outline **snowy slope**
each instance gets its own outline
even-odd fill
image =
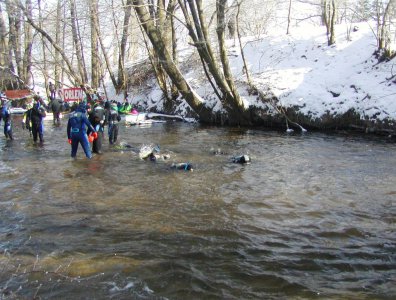
[[[392,118],[396,120],[396,84],[385,79],[391,77],[391,71],[394,61],[387,63],[377,64],[377,60],[373,56],[376,46],[376,42],[368,23],[356,24],[359,29],[351,34],[351,41],[346,41],[345,25],[337,27],[338,37],[335,45],[328,47],[326,41],[325,28],[321,27],[303,28],[299,32],[295,31],[289,36],[269,36],[263,41],[248,44],[246,48],[255,83],[262,86],[268,85],[285,106],[299,105],[303,113],[317,118],[328,112],[332,114],[341,114],[353,108],[362,115],[371,118],[376,114],[378,119]],[[237,76],[241,77],[240,71],[235,67],[234,72]],[[307,30],[310,34],[307,39]]]
[[[248,64],[249,71],[254,82],[257,86],[265,89],[269,87],[284,107],[298,106],[303,114],[308,115],[313,119],[318,118],[326,114],[335,115],[343,114],[353,107],[363,118],[382,120],[388,119],[396,121],[396,84],[386,78],[392,77],[392,68],[395,61],[378,64],[373,55],[376,48],[376,39],[368,23],[353,24],[358,30],[351,33],[350,40],[346,38],[346,25],[339,25],[336,29],[337,43],[332,46],[327,46],[325,27],[306,25],[300,28],[294,28],[289,36],[282,32],[273,32],[259,40],[244,40],[244,51]],[[221,107],[205,77],[200,65],[184,74],[196,92],[215,110],[221,110]],[[246,76],[242,73],[243,67],[239,46],[234,46],[230,40],[229,57],[235,79],[239,81],[246,81]],[[133,95],[136,103],[144,104],[150,109],[155,108],[162,110],[161,94],[155,86],[151,91],[138,95]],[[246,106],[253,105],[260,106],[255,97],[248,96],[245,90],[240,90]],[[183,114],[186,110],[187,104],[182,102],[177,112]]]

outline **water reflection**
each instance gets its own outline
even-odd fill
[[[391,298],[395,296],[395,214],[394,197],[396,193],[394,167],[396,158],[394,145],[355,137],[316,134],[294,135],[267,131],[209,127],[176,123],[157,124],[149,128],[121,127],[120,142],[132,145],[131,149],[120,149],[104,144],[104,153],[88,161],[80,148],[77,160],[70,159],[70,147],[67,143],[65,124],[55,128],[47,122],[43,146],[32,143],[27,132],[17,127],[14,131],[17,140],[10,142],[0,139],[0,248],[3,254],[0,259],[0,284],[3,295],[31,298],[39,296],[43,298],[152,299],[260,299],[299,298],[354,299]],[[171,153],[170,160],[153,163],[140,160],[135,150],[143,144],[160,144],[161,150]],[[170,163],[187,161],[194,163],[194,172],[180,172],[169,169]],[[251,165],[230,164],[229,157],[247,152],[253,160]],[[221,155],[213,155],[213,149],[221,149]]]

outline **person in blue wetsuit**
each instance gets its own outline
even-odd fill
[[[12,129],[11,115],[9,105],[4,101],[0,109],[0,121],[3,120],[4,122],[4,134],[7,140],[8,139],[13,140]]]
[[[86,113],[85,105],[80,104],[74,112],[70,115],[67,126],[67,133],[68,139],[71,144],[71,157],[75,158],[76,156],[79,143],[80,143],[84,151],[87,158],[92,158],[92,155],[89,143],[87,132],[87,127],[91,132],[96,132],[95,130],[87,118]]]

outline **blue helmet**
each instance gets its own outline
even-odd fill
[[[76,111],[84,113],[86,112],[86,105],[84,103],[80,103],[76,109]]]

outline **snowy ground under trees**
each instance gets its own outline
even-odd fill
[[[347,24],[337,26],[337,39],[335,45],[327,46],[326,27],[306,26],[293,29],[289,36],[283,32],[274,32],[257,40],[244,40],[244,50],[252,80],[257,87],[264,90],[268,89],[276,96],[283,107],[297,109],[296,113],[303,115],[305,119],[320,123],[322,119],[336,118],[352,110],[358,114],[359,118],[373,124],[385,124],[387,129],[395,128],[396,112],[396,86],[394,60],[380,63],[374,55],[376,48],[376,40],[369,23],[348,24],[354,29],[347,39]],[[190,84],[208,105],[215,110],[221,110],[221,106],[205,76],[201,66],[197,63],[195,67],[184,68],[184,73]],[[162,95],[154,80],[150,78],[150,82],[132,88],[131,99],[134,104],[145,107],[150,110],[163,111]],[[238,42],[229,41],[229,57],[235,79],[238,83],[246,81]],[[240,91],[246,106],[266,106],[254,95],[250,95],[246,92],[245,85],[239,85],[243,87]],[[188,110],[187,104],[182,100],[174,112],[184,115]],[[190,56],[184,55],[185,60]]]

